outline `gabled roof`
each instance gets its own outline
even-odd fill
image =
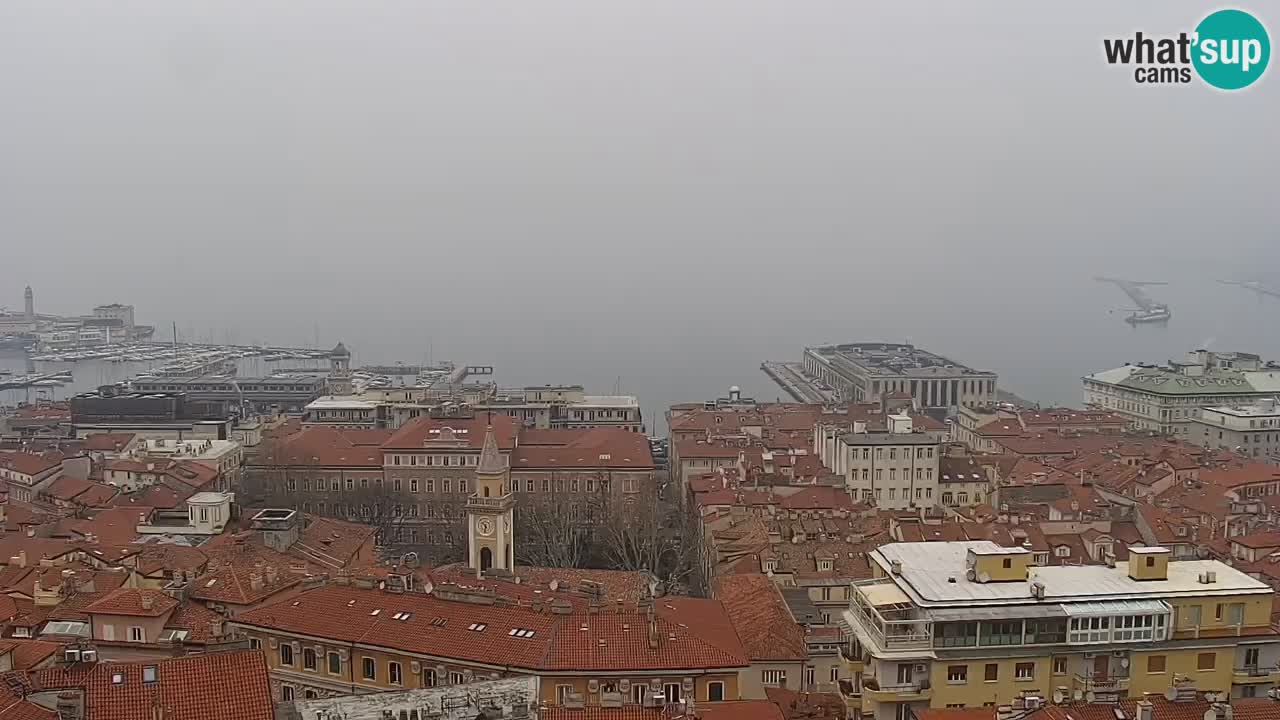
[[[235,621],[240,624],[462,660],[466,662],[545,670],[677,670],[747,666],[748,660],[719,601],[660,597],[655,605],[654,630],[655,647],[650,644],[650,625],[644,614],[632,611],[560,615],[526,606],[509,607],[464,602],[419,592],[393,593],[333,583],[241,614]]]
[[[61,462],[44,456],[23,452],[0,451],[0,468],[6,468],[28,476],[37,476],[60,467]]]
[[[104,614],[143,617],[159,617],[170,613],[178,604],[177,600],[161,591],[157,590],[130,588],[120,588],[84,608],[87,612],[93,614]]]
[[[29,674],[31,685],[37,690],[83,689],[86,711],[85,720],[120,720],[126,718],[152,718],[157,708],[167,717],[184,720],[274,720],[274,710],[265,658],[261,651],[227,651],[146,662],[82,664],[41,669]],[[153,667],[157,678],[153,683],[144,681],[144,669]]]
[[[516,447],[517,427],[513,418],[505,415],[490,415],[486,424],[486,418],[482,417],[440,419],[424,417],[411,421],[400,428],[381,446],[385,450],[411,450],[422,451],[436,445],[445,450],[455,446],[461,450],[482,450],[487,427],[492,425],[498,449],[510,452]]]
[[[741,574],[721,576],[716,582],[715,595],[724,607],[751,661],[765,661],[802,662],[809,656],[803,630],[795,621],[775,584],[767,576],[758,574]]]

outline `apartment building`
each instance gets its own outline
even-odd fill
[[[1192,420],[1188,439],[1195,444],[1211,449],[1230,449],[1257,459],[1280,459],[1280,405],[1275,397],[1268,397],[1247,405],[1230,405],[1201,408],[1199,416]]]
[[[941,444],[933,434],[914,431],[912,419],[907,414],[887,416],[886,431],[869,431],[865,423],[854,423],[854,432],[841,434],[831,427],[821,427],[818,443],[820,457],[825,465],[844,478],[847,489],[856,498],[884,509],[904,509],[935,506],[939,500],[938,485]]]
[[[1148,693],[1163,693],[1177,682],[1238,697],[1261,696],[1279,680],[1280,640],[1269,623],[1274,589],[1223,563],[1210,560],[1172,560],[1166,547],[1130,547],[1127,562],[1079,566],[1034,566],[1030,549],[979,542],[889,543],[868,554],[875,577],[856,583],[845,619],[855,638],[844,651],[855,680],[841,686],[847,705],[880,720],[906,720],[914,709],[1006,705],[1032,697],[1043,703],[1057,697],[1139,698]]]
[[[740,699],[739,674],[751,664],[722,606],[717,601],[688,598],[661,598],[617,608],[595,605],[562,589],[525,593],[512,582],[509,596],[444,583],[417,588],[403,578],[380,589],[365,581],[328,585],[239,616],[234,623],[267,658],[275,696],[281,700],[459,685],[475,681],[519,677],[537,677],[540,701],[554,706],[659,707],[689,699],[701,704]]]

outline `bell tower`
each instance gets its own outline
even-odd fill
[[[475,491],[468,499],[466,506],[468,522],[468,565],[478,574],[491,568],[512,572],[514,568],[513,539],[513,520],[514,498],[510,486],[510,470],[508,462],[499,451],[492,424],[486,430],[482,451],[475,472]]]
[[[330,371],[328,381],[330,395],[349,395],[353,392],[351,383],[350,364],[351,355],[343,343],[339,342],[329,354],[330,364]]]

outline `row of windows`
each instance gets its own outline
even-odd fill
[[[562,493],[566,492],[579,493],[585,488],[587,493],[609,492],[611,485],[608,478],[582,477],[561,478],[535,478],[515,479],[512,490],[525,492]],[[386,486],[382,477],[363,477],[359,478],[348,477],[344,479],[334,477],[330,478],[286,478],[286,489],[291,492],[299,490],[306,492],[315,491],[354,491],[358,488],[367,491],[371,486],[379,492]],[[423,492],[434,494],[438,486],[442,493],[449,494],[455,492],[466,494],[472,489],[467,478],[428,478],[424,479],[414,478],[404,479],[396,477],[391,479],[391,489],[396,492],[418,493]],[[626,476],[623,480],[623,491],[636,492],[636,478]],[[933,474],[931,469],[929,475],[931,480]]]
[[[861,489],[861,498],[864,502],[869,501],[874,497],[876,501],[882,500],[882,488],[875,488],[874,491],[870,489]],[[915,488],[915,499],[932,499],[933,488],[929,487],[923,488]],[[898,488],[890,487],[888,490],[888,499],[892,500],[897,498]],[[911,499],[910,488],[901,488],[901,498],[905,500]]]
[[[680,702],[683,698],[683,691],[682,684],[677,682],[668,682],[663,684],[662,694],[666,703],[671,704]],[[706,684],[705,701],[718,702],[725,700],[725,689],[723,681],[711,681]],[[637,705],[643,704],[648,694],[654,692],[648,683],[639,682],[631,684],[631,694],[630,701]],[[575,693],[575,686],[570,684],[557,684],[556,689],[557,704],[564,705],[569,697]],[[621,693],[617,682],[608,681],[600,684],[600,693]],[[766,675],[772,671],[765,671]]]
[[[1064,618],[1033,619],[1024,621],[962,622],[943,623],[938,626],[936,643],[940,647],[1004,646],[1009,645],[1075,643],[1079,644],[1164,640],[1167,636],[1167,616],[1162,614],[1117,616],[1073,617],[1069,622]]]
[[[915,468],[915,481],[928,481],[932,482],[934,478],[934,468]],[[898,468],[889,468],[888,476],[891,483],[897,482],[899,476],[898,472]],[[858,477],[864,482],[870,481],[870,471],[866,468],[862,468]],[[875,471],[875,481],[878,483],[882,482],[884,477],[884,468],[877,468]],[[909,469],[903,468],[902,477],[903,481],[908,481],[911,477]]]
[[[392,465],[439,467],[465,467],[478,465],[478,455],[437,455],[429,454],[424,456],[414,455],[405,456],[397,454],[390,455]]]
[[[400,662],[387,661],[385,675],[387,684],[402,686],[405,678],[403,666]],[[320,658],[316,650],[310,647],[305,647],[301,649],[300,668],[307,671],[318,671]],[[361,679],[375,682],[379,681],[379,670],[377,660],[371,657],[361,657]],[[299,659],[290,643],[280,643],[279,648],[279,665],[287,667],[295,667]],[[333,675],[341,675],[343,671],[341,655],[335,651],[329,651],[325,656],[325,668],[327,673]],[[428,668],[421,671],[422,687],[434,687],[438,681],[436,669]],[[449,672],[449,684],[461,684],[464,680],[463,672]],[[260,649],[260,641],[253,637],[250,641],[250,648]]]
[[[876,460],[884,459],[886,455],[888,460],[897,460],[900,454],[903,460],[911,459],[912,447],[901,447],[901,453],[896,445],[888,447],[874,447],[874,456]],[[915,459],[931,459],[935,456],[933,446],[915,448]],[[861,460],[871,460],[872,448],[862,447],[861,452]],[[858,450],[854,450],[854,460]]]

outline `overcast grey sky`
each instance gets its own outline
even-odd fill
[[[650,406],[734,381],[770,391],[754,369],[764,357],[796,357],[807,341],[910,338],[974,364],[991,364],[1026,390],[1043,374],[1073,378],[1109,354],[1182,347],[1209,334],[1240,344],[1259,331],[1254,300],[1214,291],[1236,316],[1225,330],[1214,313],[1185,312],[1170,336],[1058,362],[1066,347],[1126,343],[1104,308],[1124,303],[1090,276],[1153,272],[1206,283],[1225,273],[1276,266],[1277,71],[1248,91],[1225,95],[1200,85],[1144,87],[1102,60],[1102,37],[1189,30],[1215,4],[1162,1],[1116,3],[588,0],[412,2],[7,0],[0,4],[0,305],[20,306],[22,285],[35,285],[41,310],[71,313],[106,301],[133,302],[141,319],[237,339],[310,344],[316,322],[324,343],[341,337],[369,359],[416,359],[431,337],[436,356],[497,364],[521,381],[585,381],[607,391],[617,375]],[[1252,4],[1276,35],[1280,13]]]

